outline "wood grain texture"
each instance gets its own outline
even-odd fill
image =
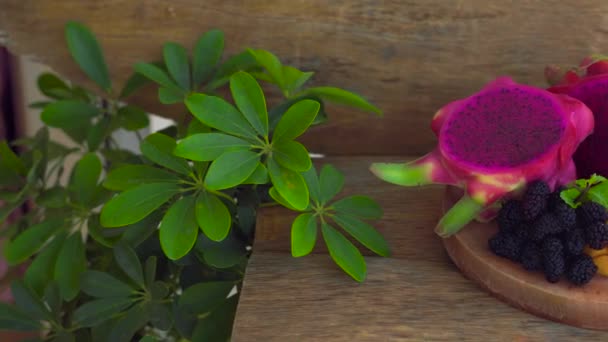
[[[135,0],[80,1],[76,0],[0,0],[0,36],[16,53],[29,55],[49,65],[78,83],[85,78],[68,56],[63,39],[63,26],[68,19],[84,21],[98,35],[108,57],[113,80],[119,85],[130,75],[133,62],[159,60],[162,42],[172,40],[190,46],[201,33],[211,28],[220,28],[226,32],[228,52],[233,53],[247,46],[270,49],[288,62],[304,69],[318,71],[313,84],[338,86],[362,93],[386,112],[384,119],[349,109],[331,108],[332,122],[309,132],[304,141],[315,151],[335,154],[421,154],[431,148],[435,140],[428,128],[429,120],[435,111],[447,102],[470,94],[498,75],[511,75],[519,81],[542,85],[542,69],[548,63],[577,63],[585,54],[608,51],[608,2],[601,0],[568,1],[558,0],[426,0],[388,1],[344,0],[275,0],[255,1],[233,0]],[[132,100],[152,111],[171,116],[183,115],[183,108],[154,105],[154,88],[148,93]]]
[[[335,165],[346,173],[347,187],[344,194],[355,193],[366,194],[376,198],[384,208],[385,217],[376,224],[392,246],[393,258],[365,257],[368,265],[367,280],[362,284],[356,283],[335,266],[323,248],[316,249],[314,254],[301,258],[291,258],[289,251],[290,216],[275,208],[261,211],[258,218],[257,235],[253,253],[247,269],[234,327],[234,341],[423,341],[569,341],[573,340],[602,341],[607,337],[605,332],[580,329],[546,320],[512,307],[493,297],[473,282],[464,278],[446,255],[440,240],[433,232],[433,228],[440,215],[443,188],[405,188],[379,182],[366,170],[371,162],[398,160],[386,157],[343,157],[324,160]]]

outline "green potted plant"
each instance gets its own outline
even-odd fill
[[[66,24],[67,46],[77,65],[99,86],[102,96],[50,74],[41,75],[37,84],[49,100],[32,105],[41,109],[41,119],[46,125],[34,136],[0,144],[0,195],[5,204],[0,210],[0,220],[4,221],[12,211],[25,206],[28,211],[2,230],[8,240],[3,247],[4,258],[12,265],[28,265],[25,275],[11,284],[15,305],[0,304],[0,329],[36,331],[34,341],[228,341],[247,259],[251,252],[257,209],[265,205],[280,205],[300,213],[292,224],[291,241],[293,257],[302,257],[313,251],[319,229],[334,262],[356,281],[364,281],[366,273],[364,258],[346,235],[383,257],[390,254],[386,241],[366,220],[380,219],[383,210],[369,197],[357,195],[336,199],[344,184],[344,174],[329,164],[316,169],[306,148],[296,140],[312,126],[328,121],[324,103],[332,102],[379,114],[380,110],[358,95],[335,87],[304,87],[313,74],[282,64],[276,56],[266,50],[248,49],[224,60],[222,31],[211,30],[200,37],[189,56],[187,49],[176,43],[165,43],[161,63],[136,63],[134,74],[120,90],[112,83],[100,45],[90,31],[77,21]],[[147,112],[128,102],[128,97],[146,83],[158,84],[158,99],[162,104],[185,103],[189,119],[145,137],[139,132],[150,124]],[[116,143],[113,133],[121,129],[131,132],[140,140],[140,152],[129,151]],[[49,139],[49,128],[62,130],[78,147],[67,147]],[[264,89],[278,88],[284,99],[272,107],[267,104]],[[64,167],[66,156],[78,155],[78,161],[70,171]],[[61,183],[62,174],[70,174],[67,184]]]

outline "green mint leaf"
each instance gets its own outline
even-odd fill
[[[110,297],[90,301],[77,308],[74,312],[73,321],[74,325],[82,327],[94,327],[112,318],[117,314],[121,312],[133,304],[133,299],[124,297]]]
[[[108,93],[111,89],[111,82],[107,66],[100,46],[93,33],[86,27],[80,23],[72,21],[66,24],[65,29],[66,39],[69,51],[76,62],[85,73],[98,85]]]
[[[163,49],[163,54],[164,60],[170,75],[183,90],[188,91],[191,89],[190,68],[188,54],[184,47],[174,42],[169,42],[164,44]]]
[[[299,210],[303,210],[307,208],[309,204],[309,196],[308,189],[301,174],[295,171],[280,166],[273,158],[268,158],[267,165],[269,175],[273,185],[282,198],[293,207]]]
[[[330,206],[339,213],[347,214],[364,219],[379,219],[383,216],[383,211],[379,204],[368,196],[354,195],[338,200]]]
[[[316,219],[312,213],[305,213],[300,215],[292,222],[291,233],[291,252],[293,257],[301,257],[309,254],[313,249],[315,245],[317,236],[317,223]]]
[[[307,95],[317,96],[324,100],[335,103],[349,106],[382,115],[382,111],[362,97],[356,94],[339,88],[331,87],[315,87],[306,89],[303,93]]]
[[[364,258],[356,247],[345,237],[327,223],[322,223],[322,234],[331,256],[335,263],[354,279],[359,282],[363,282],[366,277],[366,264]]]
[[[80,290],[80,276],[86,269],[87,260],[86,262],[85,249],[80,233],[74,233],[65,240],[62,246],[56,261],[54,272],[54,278],[57,282],[62,296],[67,301],[73,300],[77,295]]]
[[[326,163],[322,168],[319,179],[320,189],[320,203],[326,203],[338,194],[342,189],[344,185],[344,175],[333,166]]]
[[[100,160],[95,153],[90,152],[86,154],[78,161],[73,170],[68,188],[72,201],[83,205],[87,206],[91,203],[102,169],[102,165]]]
[[[25,261],[39,250],[59,229],[64,227],[64,221],[61,219],[49,219],[38,224],[31,226],[21,233],[13,240],[4,245],[4,258],[11,264],[18,264]]]
[[[58,256],[66,236],[65,232],[56,235],[42,250],[33,260],[33,261],[26,270],[24,277],[25,282],[40,295],[42,294],[46,286],[51,280],[53,277],[55,265]]]
[[[101,212],[100,221],[103,226],[108,227],[120,227],[135,223],[146,217],[155,210],[174,196],[180,192],[180,187],[178,184],[166,183],[152,183],[148,184],[143,184],[128,190],[114,197],[106,203]]]
[[[155,163],[184,175],[188,175],[191,173],[191,169],[187,161],[174,155],[173,152],[175,150],[176,144],[174,139],[166,135],[159,133],[153,133],[147,137],[141,142],[140,147],[141,151],[146,158]]]
[[[83,292],[93,297],[99,298],[120,297],[127,297],[136,292],[134,288],[109,274],[104,272],[93,270],[86,270],[81,276],[81,288]]]
[[[245,181],[256,169],[260,159],[259,154],[249,151],[231,151],[223,154],[210,164],[205,180],[205,186],[211,190],[220,190],[230,188],[238,185]]]
[[[132,131],[136,131],[140,129],[146,128],[149,124],[149,118],[146,112],[142,109],[131,105],[127,105],[122,107],[118,109],[117,114],[118,121],[120,126],[127,130]]]
[[[197,197],[195,210],[197,223],[207,237],[214,241],[223,241],[229,233],[232,221],[231,215],[225,204],[216,196],[205,191]]]
[[[14,306],[6,303],[0,302],[0,329],[4,330],[21,331],[39,331],[42,327],[40,321],[33,319],[28,315]]]
[[[196,42],[193,53],[193,82],[195,86],[199,86],[205,80],[211,76],[215,67],[221,59],[224,47],[224,35],[222,31],[214,29],[207,32]]]
[[[187,196],[180,199],[171,206],[161,221],[159,229],[159,237],[162,250],[169,259],[176,260],[186,255],[191,250],[195,243],[198,233],[198,226],[195,215],[195,198],[191,196]]]
[[[310,194],[310,198],[315,201],[320,201],[321,195],[319,179],[318,177],[316,167],[315,169],[314,165],[306,171],[301,173],[307,185]]]
[[[259,65],[260,65],[269,73],[273,80],[275,84],[279,86],[279,88],[284,89],[284,85],[282,65],[279,59],[275,55],[268,51],[260,49],[248,49],[248,52],[252,55]]]
[[[43,73],[38,77],[37,82],[38,87],[42,94],[48,97],[55,99],[68,99],[73,97],[72,91],[65,82],[64,82],[55,75],[50,73]]]
[[[587,191],[587,196],[591,201],[596,202],[604,206],[604,207],[608,207],[608,182],[603,182],[598,185],[596,185],[589,189],[588,193]]]
[[[560,194],[561,199],[566,203],[572,207],[575,208],[579,206],[580,206],[580,202],[576,201],[579,196],[580,196],[580,192],[578,189],[572,188],[571,189],[567,189],[562,191]]]
[[[180,179],[177,175],[163,169],[147,165],[125,165],[112,170],[107,176],[103,184],[108,189],[116,191],[123,191],[143,184],[154,183],[178,183]]]
[[[346,214],[337,214],[332,218],[336,223],[352,236],[366,247],[377,254],[386,257],[390,255],[390,249],[384,237],[372,226],[356,218]]]
[[[270,181],[267,169],[264,165],[260,163],[257,166],[253,173],[241,184],[266,184]]]
[[[21,280],[12,281],[11,288],[11,292],[16,304],[17,308],[32,317],[41,320],[51,320],[52,316],[50,312],[34,291]]]
[[[178,143],[174,151],[174,154],[180,157],[196,161],[213,161],[223,154],[230,151],[248,150],[253,146],[250,142],[230,135],[219,133],[202,133],[189,136],[178,142]]]
[[[306,131],[317,115],[320,105],[317,101],[306,99],[297,102],[288,109],[277,124],[277,125],[273,134],[273,141],[289,141],[298,137]]]
[[[282,66],[282,72],[284,81],[287,94],[291,94],[299,90],[314,74],[313,72],[303,72],[293,67],[289,66]]]
[[[115,245],[113,250],[114,254],[114,258],[116,262],[125,274],[138,285],[143,288],[145,287],[144,282],[144,278],[140,260],[135,252],[128,244],[122,241]]]
[[[134,65],[134,70],[138,73],[153,81],[161,86],[170,90],[177,93],[183,93],[182,89],[173,81],[165,71],[156,65],[149,63],[145,63],[141,62]]]
[[[96,107],[90,104],[83,102],[71,100],[63,100],[52,103],[43,109],[41,116],[41,120],[48,126],[62,129],[67,134],[75,141],[80,143],[86,139],[91,118],[100,114],[100,110]]]
[[[273,187],[269,189],[269,194],[273,200],[284,207],[285,207],[291,210],[298,211],[303,211],[303,209],[297,209],[287,202],[279,193],[276,189],[276,188]]]
[[[279,164],[288,169],[301,172],[306,171],[311,168],[312,162],[308,152],[304,146],[298,142],[294,141],[281,141],[273,146],[273,157]]]
[[[231,76],[230,83],[231,94],[238,108],[250,124],[261,136],[268,136],[268,115],[263,91],[257,82],[252,76],[245,72],[239,71]]]
[[[188,96],[185,103],[191,113],[204,124],[208,126],[229,134],[256,141],[257,137],[256,132],[241,113],[229,103],[218,97],[201,94],[193,94]]]

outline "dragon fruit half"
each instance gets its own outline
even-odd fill
[[[403,164],[393,163],[372,164],[371,171],[385,181],[404,186],[415,186],[427,184],[446,184],[465,188],[465,195],[445,215],[437,225],[436,232],[441,236],[446,237],[456,232],[476,217],[490,218],[487,211],[502,198],[524,189],[529,182],[536,180],[545,180],[553,190],[557,184],[564,184],[575,179],[575,167],[571,157],[579,144],[592,132],[594,125],[593,115],[587,107],[579,101],[568,96],[551,93],[543,89],[517,84],[509,78],[503,77],[492,82],[479,92],[467,98],[449,103],[435,114],[431,126],[439,141],[437,148],[432,152],[413,162]]]
[[[593,134],[582,143],[574,155],[574,159],[579,177],[588,179],[594,172],[608,177],[608,158],[605,153],[608,149],[608,60],[597,60],[587,57],[581,63],[579,69],[586,73],[581,77],[573,70],[569,70],[562,77],[558,69],[549,67],[545,70],[548,80],[552,83],[558,83],[547,90],[555,93],[566,94],[581,101],[590,108],[594,115],[596,128]]]

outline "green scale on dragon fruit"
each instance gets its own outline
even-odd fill
[[[583,60],[580,65],[585,72],[583,77],[578,76],[574,71],[567,71],[557,84],[547,90],[556,93],[565,94],[575,98],[587,105],[594,115],[596,128],[591,136],[583,141],[579,148],[574,155],[574,160],[576,165],[579,178],[588,178],[595,173],[608,177],[608,159],[605,154],[608,150],[608,61],[602,60],[594,62],[588,57]],[[549,68],[546,73],[552,71]]]
[[[594,124],[593,115],[583,103],[569,96],[552,93],[544,89],[518,84],[509,78],[503,77],[495,80],[470,97],[449,103],[435,114],[430,127],[439,139],[437,149],[419,159],[408,163],[378,163],[371,166],[372,173],[388,182],[405,186],[416,186],[428,184],[445,184],[464,188],[464,195],[440,220],[435,230],[441,237],[447,237],[457,232],[473,219],[491,220],[496,214],[499,200],[522,192],[528,183],[537,180],[545,181],[552,190],[558,185],[569,183],[577,177],[572,157],[579,144],[593,131]]]

